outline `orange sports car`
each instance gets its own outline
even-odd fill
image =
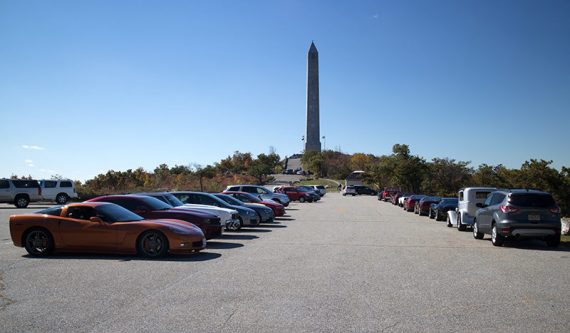
[[[138,254],[145,257],[155,258],[163,256],[169,253],[188,253],[197,252],[205,248],[206,240],[202,231],[194,225],[184,221],[169,219],[160,219],[146,220],[124,208],[115,204],[100,202],[87,202],[53,207],[30,214],[12,215],[9,222],[11,237],[15,246],[24,247],[31,256],[45,256],[54,251],[69,252],[99,252],[129,254]]]

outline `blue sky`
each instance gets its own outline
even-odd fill
[[[237,150],[259,154],[273,146],[282,157],[302,150],[306,101],[306,52],[313,39],[319,51],[321,127],[327,146],[351,153],[389,154],[394,143],[407,143],[413,152],[426,158],[443,157],[472,161],[473,167],[485,163],[517,167],[530,158],[553,160],[556,167],[570,166],[570,1],[563,0],[328,1],[0,1],[0,116],[2,127],[0,177],[29,174],[40,179],[56,173],[83,181],[101,172],[140,167],[150,170],[160,164],[211,164]]]

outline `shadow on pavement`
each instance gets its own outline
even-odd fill
[[[506,240],[502,247],[511,248],[524,250],[545,251],[549,251],[570,252],[570,243],[564,242],[560,243],[559,247],[555,248],[548,247],[545,242],[537,239],[523,239],[519,240]],[[490,246],[494,246],[491,243],[491,238],[486,237],[484,240],[489,242]]]
[[[51,206],[32,206],[34,207],[29,206],[25,208],[18,208],[14,206],[4,207],[0,207],[0,210],[10,210],[8,209],[15,210],[22,210],[22,214],[32,213],[31,212],[26,210],[38,210],[53,207]],[[20,214],[19,212],[18,214]]]
[[[277,217],[276,216],[275,221],[291,221],[295,220],[294,218],[286,217]]]
[[[243,228],[239,230],[242,232],[260,233],[265,233],[272,232],[272,230],[266,229],[257,229]]]
[[[230,249],[234,248],[243,247],[244,245],[239,243],[225,242],[212,241],[208,241],[207,244],[207,248],[210,249]]]
[[[218,238],[219,239],[224,239],[243,240],[247,240],[256,239],[260,237],[253,235],[249,235],[231,234],[225,234]]]
[[[287,228],[287,226],[286,225],[276,224],[259,224],[258,227],[269,228]]]
[[[23,257],[36,260],[63,259],[95,260],[105,260],[128,261],[190,261],[188,262],[197,261],[205,261],[215,259],[222,256],[218,253],[200,252],[193,254],[170,254],[161,258],[146,258],[130,255],[101,254],[79,253],[59,253],[45,257],[35,257],[28,255],[23,255]]]

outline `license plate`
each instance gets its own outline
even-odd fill
[[[528,215],[528,220],[531,221],[540,221],[540,215]]]

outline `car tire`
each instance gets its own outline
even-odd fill
[[[466,229],[466,225],[463,225],[461,222],[461,216],[462,215],[458,214],[457,219],[457,230],[460,231],[465,231]]]
[[[479,232],[477,222],[475,219],[473,226],[473,237],[480,240],[484,238],[484,233]]]
[[[546,239],[546,243],[548,247],[552,248],[556,248],[559,246],[560,242],[560,236],[558,235],[554,235],[556,236],[552,236]]]
[[[141,256],[147,258],[158,258],[162,257],[166,255],[168,251],[168,241],[162,232],[155,230],[149,230],[142,233],[139,237],[137,241],[137,253]]]
[[[49,255],[53,251],[54,247],[54,241],[52,235],[47,230],[40,228],[35,228],[26,232],[24,239],[24,246],[26,250],[31,256],[38,257],[43,257]]]
[[[69,196],[67,194],[63,193],[59,193],[56,197],[55,200],[57,204],[62,205],[66,204],[69,199]]]
[[[504,237],[498,233],[497,229],[496,224],[493,224],[492,228],[491,239],[493,245],[496,246],[502,246],[504,243]]]
[[[17,208],[26,208],[28,205],[30,201],[27,195],[18,195],[15,197],[14,204]]]
[[[300,197],[299,200],[300,203],[303,203],[307,200],[303,197]]]
[[[432,209],[430,208],[428,212],[428,215],[429,219],[434,219],[434,215]]]

